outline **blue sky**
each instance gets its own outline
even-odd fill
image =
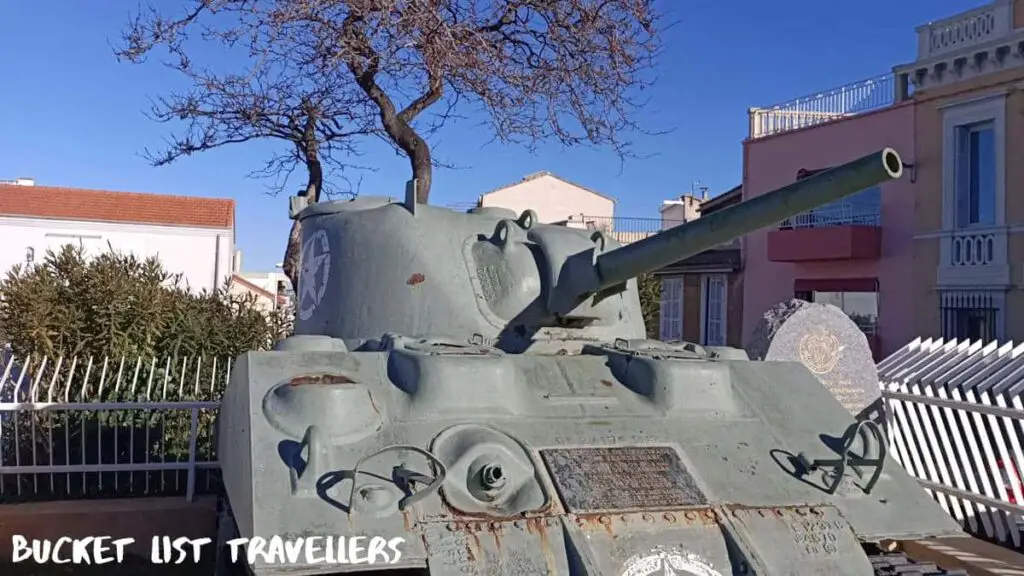
[[[434,149],[461,169],[436,171],[430,203],[442,205],[473,201],[479,194],[540,170],[548,170],[618,198],[618,216],[657,217],[660,201],[686,193],[697,179],[717,194],[739,183],[742,165],[741,142],[747,132],[747,107],[768,105],[888,72],[893,65],[915,59],[917,26],[983,4],[976,0],[859,0],[852,2],[809,0],[661,0],[676,25],[664,38],[666,50],[649,107],[638,118],[643,125],[675,129],[670,134],[638,140],[638,151],[656,156],[620,164],[612,152],[583,149],[566,152],[554,145],[535,154],[494,144],[468,126],[454,125],[439,135]],[[247,271],[269,271],[281,258],[288,227],[286,196],[268,196],[266,183],[245,176],[260,165],[268,146],[246,144],[193,156],[166,167],[152,168],[139,154],[145,147],[158,147],[172,127],[153,123],[141,114],[151,98],[180,85],[179,77],[155,63],[139,66],[117,62],[111,51],[137,1],[21,0],[0,3],[0,178],[34,177],[38,184],[231,198],[237,199],[237,239]],[[379,168],[362,179],[361,193],[400,196],[409,177],[408,163],[382,147],[371,148],[358,162]]]

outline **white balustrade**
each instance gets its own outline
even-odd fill
[[[929,24],[917,28],[919,42],[918,61],[981,44],[1008,34],[1012,27],[1012,3],[1005,0],[997,0],[996,2]]]
[[[995,250],[996,236],[994,232],[979,232],[975,233],[965,232],[955,232],[951,239],[951,266],[983,266],[995,263]]]

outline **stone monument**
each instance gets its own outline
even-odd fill
[[[865,335],[847,315],[836,306],[794,299],[779,304],[764,314],[752,335],[747,350],[751,360],[794,361],[803,363],[833,395],[858,419],[868,419],[884,424],[883,406],[876,366]]]

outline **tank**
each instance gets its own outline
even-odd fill
[[[334,574],[386,570],[435,575],[723,576],[736,574],[861,576],[892,573],[902,560],[882,554],[904,541],[964,537],[960,527],[886,452],[885,438],[872,422],[859,422],[799,363],[750,361],[743,350],[646,340],[636,277],[903,174],[898,152],[888,148],[623,247],[605,233],[537,222],[537,213],[479,207],[466,213],[416,203],[413,183],[404,200],[374,197],[305,206],[293,198],[292,217],[300,219],[303,242],[295,334],[268,351],[249,352],[238,358],[219,413],[218,448],[224,484],[238,538],[248,539],[248,569],[258,575]]]

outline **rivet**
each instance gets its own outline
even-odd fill
[[[653,522],[654,519],[652,515],[645,513],[642,515],[642,519],[647,522]]]
[[[501,523],[497,522],[491,522],[490,524],[490,528],[493,529],[500,529],[501,527]]]
[[[514,527],[519,528],[523,528],[524,524],[523,521],[519,520],[517,520],[513,522]]]
[[[781,509],[775,509],[774,513],[775,511],[776,516],[780,517],[784,516],[784,511]]]
[[[698,517],[696,513],[691,511],[692,512],[686,512],[685,514],[685,518],[689,520],[694,520]]]
[[[823,514],[822,511],[815,507],[811,507],[810,510],[811,513],[819,516]]]
[[[447,522],[446,527],[448,531],[454,531],[456,527],[454,523],[448,523]]]
[[[583,526],[585,523],[585,519],[581,517],[577,517],[576,520],[576,524],[580,526]]]
[[[628,515],[622,515],[620,518],[620,520],[624,523],[628,523],[629,521],[630,520]]]
[[[557,522],[554,518],[548,518],[545,523],[546,523],[547,526],[555,526]]]
[[[715,511],[711,510],[707,510],[704,512],[704,516],[709,519],[717,519],[717,514]]]
[[[611,519],[607,516],[600,516],[599,519],[599,523],[607,525],[611,523]]]
[[[676,518],[673,514],[669,513],[665,513],[663,517],[666,521],[671,522],[675,522]]]
[[[763,510],[758,510],[758,512],[761,517],[765,517],[767,516],[767,512],[766,511],[762,509]]]
[[[802,516],[806,516],[808,511],[804,508],[798,508],[794,511],[799,515]]]

